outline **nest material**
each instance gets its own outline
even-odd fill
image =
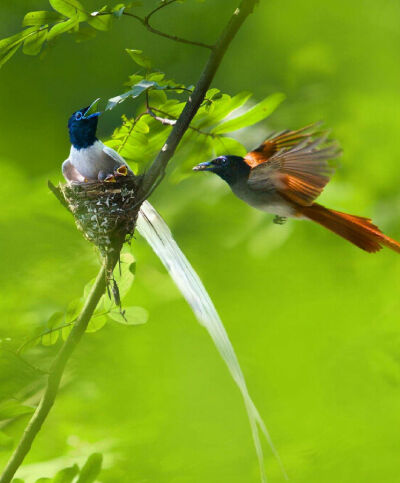
[[[138,189],[137,177],[128,176],[116,178],[116,182],[85,182],[60,185],[59,187],[69,207],[75,218],[77,226],[88,240],[96,245],[104,255],[117,244],[130,240],[133,234],[139,209],[136,196]]]

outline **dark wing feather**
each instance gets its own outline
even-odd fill
[[[293,202],[306,206],[311,204],[319,195],[329,180],[333,170],[326,161],[337,157],[341,152],[336,144],[326,141],[327,134],[316,137],[312,133],[304,134],[305,129],[277,136],[289,147],[283,147],[268,158],[254,166],[250,172],[248,182],[251,189],[258,191],[270,190],[272,186],[286,198]],[[277,145],[281,146],[281,140]],[[292,141],[296,144],[291,145]]]

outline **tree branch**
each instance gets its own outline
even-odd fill
[[[98,274],[95,282],[87,298],[84,306],[68,338],[57,355],[50,369],[45,391],[38,406],[26,428],[20,441],[13,453],[9,461],[0,478],[0,483],[9,483],[29,451],[34,440],[54,403],[65,368],[68,361],[83,335],[101,297],[105,291],[108,275],[113,269],[119,257],[120,248],[113,251],[111,256],[106,257]]]
[[[139,199],[146,198],[154,185],[159,183],[159,180],[163,178],[167,166],[185,132],[188,128],[193,118],[201,104],[228,47],[230,43],[247,17],[253,10],[257,0],[242,0],[239,6],[234,12],[211,53],[208,61],[193,92],[183,110],[166,141],[162,149],[144,176],[138,197]]]

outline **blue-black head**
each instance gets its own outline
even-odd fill
[[[96,99],[91,105],[73,113],[69,119],[68,123],[69,135],[71,143],[76,149],[80,149],[89,147],[97,140],[96,135],[98,116],[102,113],[97,110],[97,106],[100,99]]]
[[[193,168],[194,171],[209,171],[215,173],[228,183],[231,185],[243,179],[247,179],[251,168],[245,162],[243,157],[231,155],[223,155],[225,156],[220,156],[212,161],[201,163]]]

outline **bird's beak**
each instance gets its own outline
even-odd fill
[[[193,171],[208,171],[212,170],[213,166],[213,162],[212,161],[210,162],[204,162],[197,165],[192,168]]]
[[[94,101],[91,104],[84,114],[83,116],[85,119],[89,119],[93,117],[99,116],[101,113],[102,112],[98,111],[98,106],[100,99],[101,98],[99,98]]]

